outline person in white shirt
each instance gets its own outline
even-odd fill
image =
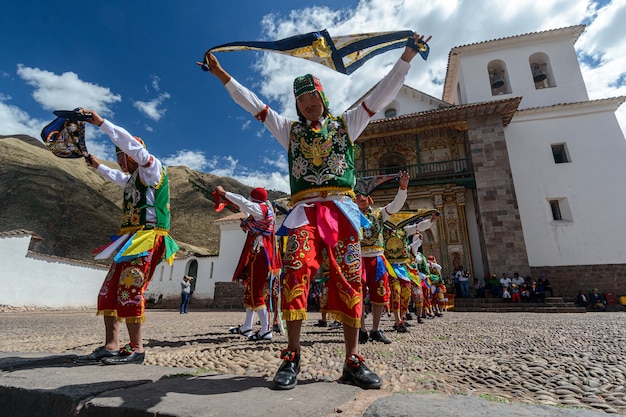
[[[509,290],[512,283],[512,280],[508,276],[506,273],[502,273],[502,277],[500,280],[501,287],[499,295],[501,297],[503,297],[505,293],[504,289],[505,290],[506,288],[506,294],[509,294],[509,299],[510,297],[510,292]]]

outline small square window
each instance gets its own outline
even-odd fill
[[[569,205],[567,198],[552,198],[547,200],[548,204],[549,204],[552,221],[559,222],[573,222],[572,214]]]
[[[558,200],[550,200],[549,202],[552,214],[553,220],[558,221],[563,220],[563,219],[560,207],[559,202]]]
[[[551,145],[554,160],[556,164],[565,163],[569,163],[570,161],[567,150],[566,146],[563,142],[563,144],[555,144]]]

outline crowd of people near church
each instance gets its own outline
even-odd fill
[[[505,302],[518,303],[544,303],[547,296],[554,297],[554,291],[549,281],[542,273],[537,280],[530,276],[522,277],[519,273],[515,272],[511,278],[505,271],[499,279],[495,273],[490,276],[486,275],[485,278],[474,278],[475,298],[485,298],[487,295],[487,290],[492,296],[503,299]],[[455,274],[455,284],[459,273]],[[465,296],[462,289],[458,291]]]

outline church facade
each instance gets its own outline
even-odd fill
[[[425,234],[424,252],[437,258],[448,278],[458,267],[471,271],[472,276],[519,272],[521,276],[547,276],[558,296],[573,297],[581,288],[586,292],[593,288],[619,295],[626,294],[626,238],[621,210],[626,203],[626,140],[614,113],[626,97],[589,100],[574,44],[586,27],[579,25],[455,47],[449,53],[447,73],[441,100],[404,86],[394,101],[374,118],[357,142],[356,168],[360,176],[388,174],[406,170],[411,177],[406,209],[437,208],[443,215],[437,224]],[[377,203],[386,204],[396,193],[394,183],[386,183],[372,194]]]

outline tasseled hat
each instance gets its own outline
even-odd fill
[[[265,189],[261,187],[256,187],[258,188],[254,188],[250,193],[250,196],[252,200],[259,202],[263,202],[267,201],[268,197],[268,193]]]
[[[294,95],[296,99],[302,95],[308,93],[316,91],[319,92],[325,107],[326,111],[329,111],[329,103],[322,86],[318,78],[310,74],[305,74],[307,75],[300,76],[295,79],[293,88],[294,90]],[[299,117],[302,118],[303,116],[300,112],[296,104],[296,110]]]

